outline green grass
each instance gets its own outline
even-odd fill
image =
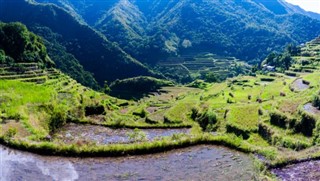
[[[137,101],[118,99],[92,90],[82,86],[67,76],[60,73],[50,78],[43,84],[26,83],[14,80],[0,80],[0,132],[1,142],[10,146],[43,154],[55,154],[69,156],[119,156],[131,154],[139,154],[152,153],[200,144],[215,144],[224,145],[244,152],[257,153],[264,155],[274,166],[291,162],[298,159],[315,158],[320,158],[320,151],[315,144],[319,134],[306,135],[305,130],[310,132],[309,123],[304,114],[303,105],[312,100],[313,95],[320,90],[319,69],[315,68],[313,73],[299,72],[301,78],[310,82],[310,88],[298,93],[290,90],[290,85],[295,79],[289,77],[282,73],[274,73],[266,75],[246,76],[239,76],[220,83],[207,84],[202,89],[190,88],[181,86],[167,87],[162,87],[156,95],[150,95],[143,97]],[[190,135],[170,137],[150,142],[144,142],[129,144],[98,145],[93,143],[82,143],[67,145],[56,142],[45,141],[46,136],[53,130],[51,124],[61,127],[60,122],[52,121],[55,116],[63,120],[80,124],[87,124],[105,126],[117,128],[138,128],[142,129],[155,128],[167,129],[172,128],[191,128]],[[105,114],[85,116],[84,112],[86,106],[102,106],[105,110]],[[308,60],[312,62],[308,65],[302,65],[299,57],[295,57],[295,65],[292,69],[303,68],[311,68],[307,66],[319,66],[311,56]],[[272,122],[271,117],[273,112],[278,112],[286,116],[292,124],[285,122]],[[318,116],[312,116],[315,124],[320,125]],[[199,115],[192,117],[193,108],[197,108]],[[208,130],[207,122],[211,120],[215,120]],[[19,122],[8,122],[9,119],[15,119]],[[150,109],[156,111],[148,113]],[[318,125],[315,130],[320,130]]]
[[[247,104],[249,105],[244,105],[230,106],[229,108],[229,112],[227,116],[228,125],[229,124],[233,125],[243,130],[253,132],[253,131],[257,131],[258,127],[259,116],[258,113],[259,105],[257,104],[251,104],[253,105]]]

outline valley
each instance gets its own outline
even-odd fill
[[[150,1],[120,0],[88,2],[71,0],[28,0],[0,1],[0,5],[5,5],[7,11],[0,10],[0,180],[192,180],[318,180],[320,152],[320,22],[315,14],[309,13],[281,1],[268,2],[259,0],[231,1],[207,1],[200,3],[189,0],[175,1]],[[197,26],[203,32],[191,32],[192,26]],[[257,13],[257,17],[252,17],[250,10]],[[216,37],[214,41],[208,41],[209,37]],[[16,14],[17,6],[22,10]],[[208,19],[209,14],[215,18]],[[238,13],[232,14],[232,9]]]

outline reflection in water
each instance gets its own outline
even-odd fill
[[[88,158],[84,159],[76,158],[49,157],[36,155],[19,151],[13,151],[4,147],[0,146],[1,166],[1,181],[18,180],[96,180],[254,180],[255,174],[252,161],[247,155],[224,148],[213,146],[199,146],[183,149],[176,150],[165,153],[142,156],[125,157],[117,158]]]
[[[289,165],[283,168],[280,168],[272,170],[273,173],[282,180],[284,181],[299,180],[303,181],[304,180],[312,181],[316,181],[320,180],[320,161],[318,160],[316,161],[309,161],[291,165]]]
[[[69,144],[74,143],[81,141],[93,142],[97,144],[101,144],[124,143],[129,143],[133,141],[127,136],[135,131],[132,129],[124,129],[126,128],[118,129],[113,129],[106,127],[102,126],[86,125],[79,125],[71,123],[65,126],[61,129],[55,134],[54,138],[61,140],[65,143]],[[141,129],[140,131],[146,135],[146,139],[150,141],[163,137],[170,136],[181,133],[186,134],[190,133],[190,129],[183,128],[179,129]]]
[[[78,179],[79,177],[72,163],[66,159],[63,159],[63,161],[59,160],[50,159],[50,157],[45,157],[35,156],[31,154],[17,151],[13,151],[4,147],[0,147],[0,169],[1,181],[12,180],[43,180],[66,181],[70,181]]]

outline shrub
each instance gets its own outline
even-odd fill
[[[148,113],[147,112],[144,108],[141,108],[137,110],[132,113],[133,115],[138,116],[142,118],[145,118],[146,117]]]
[[[273,132],[267,125],[260,123],[258,126],[258,133],[259,135],[270,143],[272,142],[272,135],[274,134]]]
[[[316,126],[316,118],[313,116],[305,112],[300,113],[302,114],[301,117],[302,117],[300,123],[299,121],[296,127],[296,132],[300,132],[306,136],[312,137],[311,136],[313,135],[313,131]]]
[[[133,130],[135,131],[127,133],[127,135],[131,141],[138,142],[145,141],[147,138],[145,132],[141,131],[141,130],[137,128],[135,129]]]
[[[17,129],[15,128],[9,128],[4,134],[4,138],[5,140],[9,140],[13,138],[17,133]]]
[[[319,110],[320,106],[320,99],[319,95],[314,95],[312,99],[312,104],[313,106],[318,108]]]
[[[276,79],[269,77],[271,78],[267,77],[263,77],[265,78],[260,78],[261,81],[270,82],[274,81]]]
[[[270,123],[274,125],[278,126],[285,129],[289,127],[288,125],[290,121],[286,115],[278,111],[274,111],[270,113]]]
[[[49,124],[49,128],[51,132],[53,132],[55,131],[59,128],[66,124],[67,119],[68,111],[66,107],[67,106],[59,105],[58,106],[54,106],[50,116]]]
[[[310,82],[306,80],[302,80],[302,83],[308,85],[310,85]]]
[[[250,132],[245,130],[243,130],[233,125],[229,124],[227,124],[226,129],[227,127],[227,132],[232,133],[236,134],[234,135],[240,136],[244,139],[246,140],[247,139],[250,137]]]
[[[5,60],[6,60],[6,56],[4,50],[0,49],[0,64],[6,63]]]
[[[316,127],[313,132],[314,137],[313,138],[313,144],[315,145],[319,145],[320,143],[320,122],[317,122],[316,125]]]
[[[207,109],[204,111],[202,112],[198,110],[200,109],[195,107],[191,109],[193,110],[192,111],[191,118],[197,122],[198,122],[203,131],[207,130],[209,127],[212,128],[214,128],[211,126],[217,123],[217,118],[216,114],[211,108]]]
[[[293,138],[287,137],[277,137],[278,144],[282,146],[282,147],[289,148],[294,150],[299,151],[303,149],[307,148],[311,146],[309,143],[303,141],[297,140]]]
[[[105,114],[105,110],[103,105],[92,105],[90,106],[86,106],[85,109],[85,116],[96,115],[98,115]]]
[[[285,74],[289,76],[296,77],[297,75],[297,73],[293,72],[286,71]]]

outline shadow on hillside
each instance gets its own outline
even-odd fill
[[[168,91],[161,90],[151,91],[143,91],[145,92],[138,91],[140,92],[134,91],[125,91],[115,90],[110,93],[111,96],[116,97],[121,99],[130,100],[138,100],[142,99],[146,97],[154,96],[158,96],[165,93],[168,93]]]

